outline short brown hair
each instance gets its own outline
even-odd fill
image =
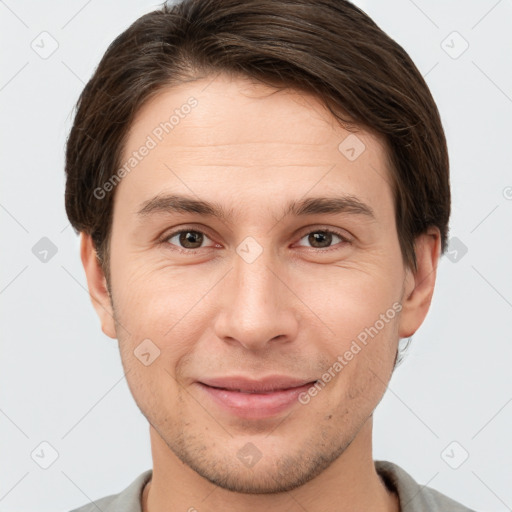
[[[426,82],[404,49],[380,29],[363,11],[346,0],[183,0],[142,16],[112,42],[79,98],[74,122],[67,141],[66,156],[66,212],[76,232],[83,231],[91,235],[100,261],[109,282],[109,246],[114,190],[99,199],[94,192],[113,176],[118,168],[127,133],[136,113],[146,101],[164,88],[220,73],[248,77],[279,89],[289,88],[307,92],[317,96],[343,126],[352,131],[358,127],[383,136],[388,150],[388,162],[391,173],[397,231],[404,263],[416,270],[414,239],[432,225],[440,229],[442,254],[446,248],[450,209],[449,163],[446,141],[438,110]]]

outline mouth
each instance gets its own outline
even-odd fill
[[[285,388],[279,389],[275,389],[268,391],[247,390],[241,389],[232,389],[212,386],[208,386],[214,389],[224,390],[226,391],[242,393],[247,394],[257,394],[266,395],[282,391],[286,391],[292,389],[296,389],[296,387]]]
[[[300,394],[305,392],[317,381],[313,380],[305,382],[294,379],[289,379],[280,377],[254,381],[250,381],[246,379],[224,379],[225,382],[219,382],[219,378],[197,383],[199,387],[215,406],[225,413],[247,419],[260,419],[274,416],[285,411],[295,405]]]
[[[206,378],[201,380],[200,383],[213,388],[222,389],[229,391],[234,391],[244,393],[263,393],[281,391],[296,388],[316,382],[316,379],[301,379],[284,375],[271,375],[257,379],[243,376],[230,376]]]

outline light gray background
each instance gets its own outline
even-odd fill
[[[0,2],[1,72],[0,76],[1,162],[0,218],[2,229],[0,292],[2,332],[0,366],[0,511],[65,511],[99,497],[122,490],[141,472],[151,467],[148,425],[133,401],[124,378],[116,342],[104,336],[86,291],[86,282],[79,256],[79,240],[65,218],[63,152],[74,104],[109,43],[137,17],[157,7],[157,3],[131,0],[34,2],[9,0]],[[438,269],[438,281],[430,313],[415,337],[403,364],[397,370],[375,415],[374,458],[397,462],[416,479],[479,511],[512,511],[512,381],[512,318],[511,229],[512,209],[512,1],[503,0],[459,1],[361,0],[356,2],[391,36],[405,48],[426,78],[440,110],[450,149],[453,203],[450,257],[444,256]],[[42,237],[48,237],[58,250],[43,263],[31,250]],[[51,462],[52,452],[42,441],[49,443],[59,456],[47,470],[38,465]],[[40,54],[52,50],[53,38],[59,46],[51,56]]]

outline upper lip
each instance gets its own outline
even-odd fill
[[[200,382],[209,386],[235,391],[250,392],[267,392],[288,389],[298,387],[315,382],[315,379],[299,379],[292,377],[281,375],[273,375],[257,379],[253,379],[241,376],[222,377],[203,379]]]

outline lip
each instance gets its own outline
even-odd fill
[[[236,376],[212,378],[203,379],[199,382],[211,387],[226,389],[232,391],[241,391],[247,393],[263,393],[290,389],[314,382],[317,379],[299,379],[282,375],[273,375],[262,378],[254,379],[242,376]]]
[[[205,379],[197,383],[209,398],[218,406],[225,411],[247,419],[259,419],[273,416],[289,408],[297,401],[300,394],[306,391],[314,384],[316,380],[300,379],[283,376],[271,376],[256,380],[243,377],[228,377]]]

